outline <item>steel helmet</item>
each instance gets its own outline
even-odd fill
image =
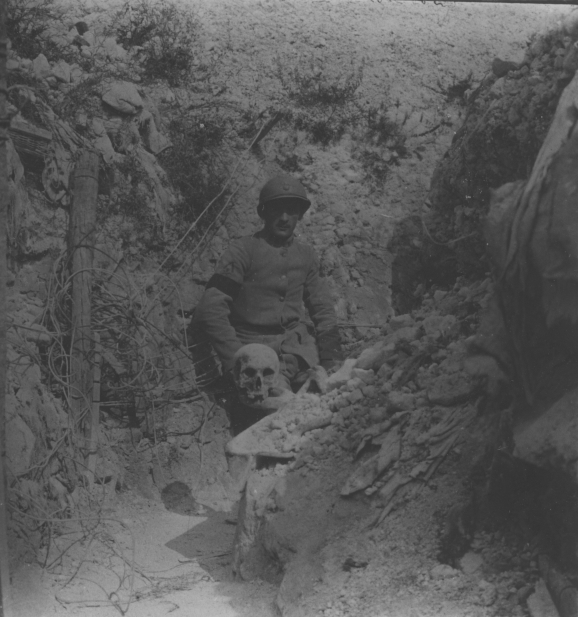
[[[257,210],[260,217],[263,218],[263,214],[266,204],[276,200],[291,198],[302,202],[303,206],[303,214],[310,207],[311,203],[307,196],[306,191],[302,184],[296,179],[288,175],[280,175],[272,178],[265,184],[261,190],[259,197],[259,204]]]

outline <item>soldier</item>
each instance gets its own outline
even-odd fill
[[[234,241],[223,255],[195,311],[192,324],[193,336],[201,334],[209,340],[221,362],[223,372],[226,376],[233,369],[233,358],[236,350],[249,343],[260,343],[271,348],[279,355],[280,373],[279,385],[281,389],[297,388],[307,369],[320,365],[327,370],[335,369],[341,358],[340,340],[335,314],[327,287],[320,277],[318,259],[312,247],[297,241],[294,231],[311,203],[302,184],[292,176],[282,175],[270,179],[261,189],[257,213],[264,222],[263,229],[251,236],[246,236]],[[305,322],[304,305],[315,328]]]

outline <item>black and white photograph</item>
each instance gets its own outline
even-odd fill
[[[548,3],[436,0],[0,0],[0,617],[578,617],[578,7],[573,0]]]

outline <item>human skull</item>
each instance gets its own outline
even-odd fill
[[[274,350],[267,346],[260,344],[254,343],[243,346],[235,353],[233,375],[241,400],[247,403],[254,403],[264,401],[269,395],[269,389],[276,385],[279,369],[279,359]]]

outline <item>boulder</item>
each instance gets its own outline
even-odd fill
[[[344,385],[352,378],[352,369],[356,366],[357,360],[349,358],[345,360],[343,364],[338,371],[329,376],[327,383],[327,390],[328,392]]]
[[[544,582],[541,578],[536,584],[534,593],[529,596],[527,600],[528,611],[532,617],[558,617],[559,614]]]
[[[81,67],[77,64],[72,64],[71,67],[70,79],[71,83],[76,83],[80,82],[84,73]]]
[[[492,71],[496,77],[500,78],[504,76],[509,72],[518,68],[518,66],[516,63],[509,61],[505,61],[499,58],[495,58],[492,63]]]
[[[387,344],[384,340],[362,352],[357,360],[355,367],[359,369],[378,371],[381,366],[385,363],[387,359],[394,355],[395,351],[395,344],[391,343]]]
[[[6,434],[10,437],[6,441],[7,460],[9,473],[17,475],[22,473],[30,467],[32,457],[35,448],[36,440],[31,430],[18,414],[7,420],[6,427]]]
[[[114,37],[106,37],[102,43],[102,47],[110,60],[125,60],[127,56],[127,51],[123,47],[119,45]]]
[[[406,342],[410,343],[415,340],[419,338],[421,330],[420,326],[408,326],[406,327],[402,327],[386,337],[383,342],[387,345],[388,344],[393,344],[395,345],[401,342]]]
[[[388,405],[387,409],[389,414],[390,413],[401,411],[411,410],[415,408],[415,402],[416,398],[414,394],[395,391],[388,394]]]
[[[475,391],[477,386],[474,380],[462,372],[452,374],[439,376],[428,390],[427,395],[429,402],[434,405],[449,406],[457,405],[466,402],[472,395]]]
[[[544,413],[536,419],[520,428],[515,435],[516,456],[527,462],[540,466],[560,469],[570,474],[578,482],[578,387],[562,397]]]
[[[484,564],[484,559],[480,554],[472,552],[468,552],[459,560],[459,564],[461,569],[465,574],[470,575],[479,570]]]
[[[104,89],[102,97],[103,102],[110,106],[117,111],[126,114],[133,115],[143,108],[144,104],[142,99],[135,84],[127,81],[118,81],[107,84]]]
[[[139,121],[141,135],[147,149],[154,154],[158,154],[172,145],[169,139],[158,131],[154,118],[151,112],[145,109],[141,113]]]
[[[437,333],[444,335],[450,335],[456,333],[459,325],[457,319],[454,315],[429,315],[423,320],[422,325],[426,335],[433,335]]]
[[[32,66],[32,70],[36,78],[40,80],[45,79],[52,74],[50,64],[45,56],[41,52],[33,61]]]
[[[52,69],[52,75],[59,81],[65,83],[69,83],[71,80],[71,67],[66,61],[62,60],[56,63]]]
[[[116,152],[113,147],[112,143],[110,139],[106,133],[98,136],[93,142],[95,147],[102,155],[105,162],[110,165],[117,161],[122,159],[122,155]]]
[[[414,321],[413,317],[409,314],[403,314],[396,316],[392,317],[388,323],[392,331],[398,330],[404,327],[409,327],[413,325]]]

